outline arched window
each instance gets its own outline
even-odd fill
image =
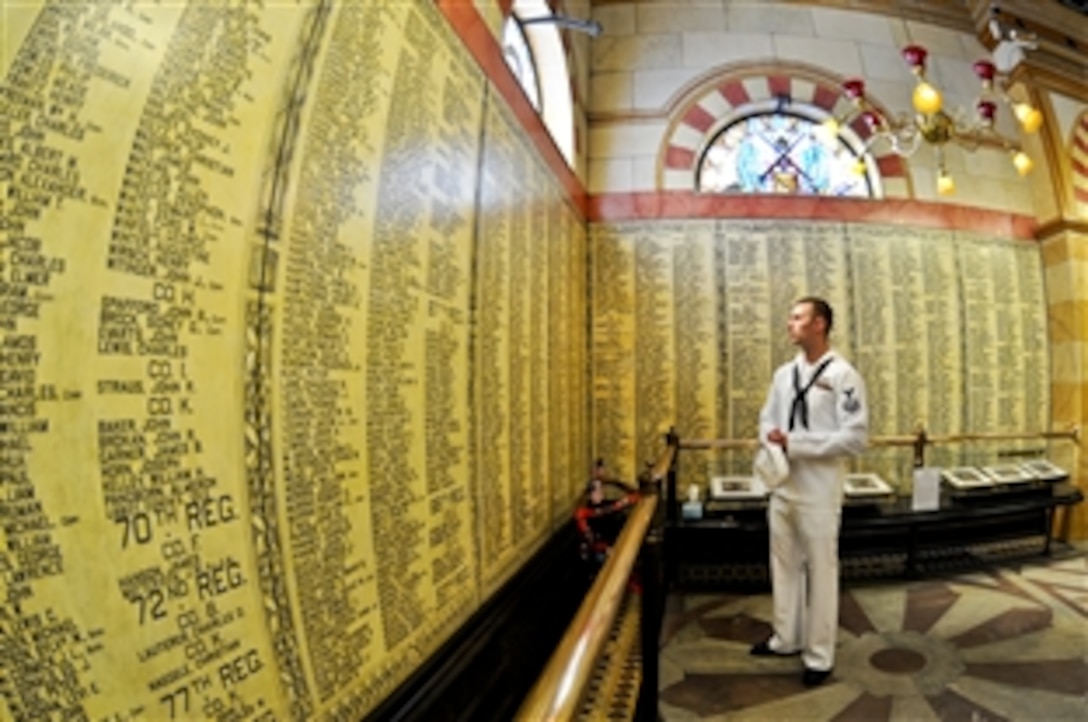
[[[1071,163],[1075,209],[1081,218],[1088,218],[1088,110],[1081,113],[1073,127],[1070,147]]]
[[[755,193],[820,195],[846,197],[873,197],[879,195],[879,175],[872,160],[864,151],[864,146],[844,133],[833,130],[815,118],[780,105],[772,110],[756,109],[735,119],[715,135],[700,158],[696,173],[697,191],[712,193]],[[813,108],[814,116],[823,112]]]
[[[503,52],[507,63],[523,89],[527,98],[539,115],[559,150],[569,165],[574,166],[574,109],[570,75],[566,52],[559,26],[555,24],[522,22],[550,16],[552,12],[546,0],[513,0],[512,13],[503,26]]]
[[[539,82],[532,53],[522,25],[515,15],[511,15],[506,21],[503,31],[503,54],[507,64],[515,76],[533,107],[540,113],[541,109]]]

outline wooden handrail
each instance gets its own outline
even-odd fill
[[[639,500],[625,524],[609,556],[559,645],[518,712],[516,719],[528,722],[542,722],[546,720],[568,720],[573,717],[601,650],[608,638],[626,589],[627,583],[659,501],[656,495],[645,495]]]

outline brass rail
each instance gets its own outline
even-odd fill
[[[568,720],[572,718],[601,651],[608,638],[626,589],[627,582],[659,500],[656,495],[645,495],[636,504],[604,565],[555,652],[519,710],[516,719],[528,722],[542,722],[546,720]]]
[[[1080,427],[1076,426],[1064,431],[971,433],[932,436],[928,436],[923,429],[914,435],[895,435],[871,437],[868,444],[872,447],[905,446],[914,446],[919,443],[930,444],[958,443],[976,441],[1023,440],[1038,439],[1070,439],[1079,445],[1080,439]],[[691,450],[702,449],[755,449],[760,442],[756,439],[680,439],[678,448]]]
[[[572,719],[618,613],[630,575],[658,510],[661,485],[671,471],[677,452],[677,439],[671,431],[666,438],[666,449],[655,462],[649,463],[639,478],[642,496],[630,514],[608,557],[554,653],[516,715],[517,721],[532,722]],[[644,588],[643,603],[649,591]]]
[[[1079,444],[1080,440],[1080,427],[1076,426],[1068,430],[1060,431],[1026,432],[1014,432],[1004,433],[1000,432],[965,434],[956,434],[940,436],[926,436],[927,443],[958,443],[976,441],[1011,440],[1050,439],[1069,439]]]
[[[688,450],[696,450],[703,449],[707,450],[716,449],[754,449],[758,447],[759,443],[758,439],[680,439],[678,448]]]

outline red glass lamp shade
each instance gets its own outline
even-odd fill
[[[976,75],[984,85],[989,86],[992,82],[996,73],[995,65],[991,62],[986,60],[979,60],[974,63],[972,67]]]
[[[979,119],[988,126],[992,125],[994,121],[996,113],[996,103],[985,100],[980,100],[976,105],[976,109]]]
[[[879,130],[883,123],[883,118],[879,113],[872,110],[867,110],[861,114],[861,118],[866,125],[873,131]]]
[[[902,56],[907,64],[915,71],[924,70],[926,59],[928,54],[925,48],[919,45],[910,45],[902,49]]]
[[[865,84],[863,80],[857,78],[848,80],[843,83],[843,91],[845,96],[849,99],[855,101],[864,98],[865,90]]]

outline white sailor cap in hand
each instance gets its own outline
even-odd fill
[[[781,446],[774,444],[762,444],[755,458],[753,468],[754,475],[769,489],[774,489],[783,483],[789,475],[789,463]]]

